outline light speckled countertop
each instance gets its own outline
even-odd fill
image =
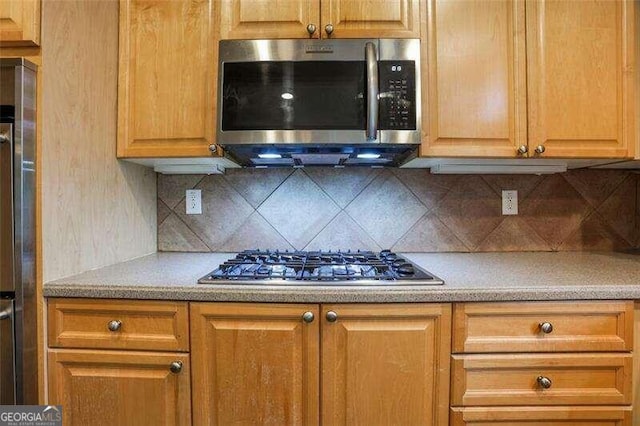
[[[44,284],[44,296],[49,297],[69,297],[159,299],[179,300],[306,303],[359,303],[481,301],[599,299],[640,299],[640,254],[572,252],[543,253],[457,253],[403,254],[408,258],[445,281],[443,286],[400,286],[396,285],[371,287],[230,285],[211,285],[197,284],[197,280],[211,271],[225,260],[234,255],[227,253],[158,253]]]

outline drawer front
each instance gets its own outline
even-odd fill
[[[71,348],[122,349],[141,350],[189,351],[188,307],[186,302],[179,302],[81,299],[48,299],[48,335],[50,347]]]
[[[632,396],[632,355],[624,353],[616,354],[593,353],[589,354],[520,354],[452,355],[452,406],[551,405],[624,405],[631,404]]]
[[[453,353],[525,352],[560,352],[631,351],[633,339],[633,301],[598,301],[596,302],[539,302],[507,303],[463,303],[454,305],[454,320]]]
[[[451,426],[552,426],[632,426],[632,413],[630,407],[548,407],[485,407],[451,408]]]

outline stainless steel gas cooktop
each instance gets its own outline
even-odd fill
[[[289,285],[371,286],[390,285],[440,285],[444,283],[441,279],[419,267],[403,257],[388,250],[384,250],[379,253],[368,251],[295,251],[247,250],[239,253],[236,257],[225,262],[198,281],[203,284]]]

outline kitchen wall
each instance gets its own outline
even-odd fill
[[[431,175],[428,170],[413,169],[323,168],[299,169],[229,169],[225,175],[158,175],[158,247],[160,251],[204,251],[231,252],[251,248],[305,249],[391,249],[396,251],[431,252],[622,250],[640,245],[640,209],[638,202],[640,175],[628,171],[610,170],[579,170],[547,176],[519,175]],[[520,214],[516,216],[501,216],[501,193],[503,189],[518,189]],[[184,191],[191,188],[202,189],[203,215],[185,215]]]
[[[156,177],[152,170],[141,166],[119,161],[115,159],[118,40],[118,0],[91,1],[49,0],[42,2],[42,66],[40,70],[42,81],[42,147],[41,156],[43,275],[44,282],[147,254],[156,250]]]

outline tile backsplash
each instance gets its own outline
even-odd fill
[[[390,249],[402,252],[438,252],[620,250],[638,247],[640,243],[640,175],[629,171],[584,169],[546,176],[524,175],[433,175],[426,169],[306,168],[300,169],[231,169],[224,175],[158,175],[158,250],[163,251],[202,251],[233,252],[249,248],[308,249]],[[203,215],[185,215],[185,189],[202,189]],[[518,190],[519,216],[501,216],[501,190]]]

